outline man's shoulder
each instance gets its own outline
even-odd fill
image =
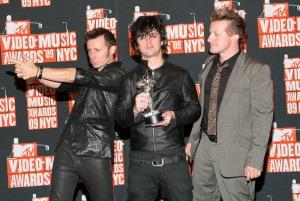
[[[250,54],[242,53],[238,59],[238,61],[237,61],[239,66],[246,71],[250,71],[253,76],[256,76],[257,73],[270,72],[270,68],[269,65],[264,62],[258,58],[251,55]]]
[[[260,66],[267,64],[258,58],[256,57],[255,57],[250,54],[243,53],[240,55],[244,55],[244,58],[245,64],[252,64]]]
[[[118,61],[113,61],[115,62],[110,63],[107,65],[108,69],[111,68],[116,69],[120,71],[125,71],[122,67],[122,62]]]
[[[114,61],[114,62],[107,64],[102,71],[97,71],[96,69],[96,72],[101,74],[102,72],[105,73],[110,73],[122,76],[124,76],[126,73],[125,69],[122,68],[122,62],[118,61]]]
[[[170,62],[166,62],[165,65],[167,69],[173,72],[183,73],[187,73],[188,71],[184,68],[175,64],[174,64]]]
[[[124,79],[132,79],[132,77],[135,77],[140,70],[139,65],[135,67],[131,70],[125,74]]]

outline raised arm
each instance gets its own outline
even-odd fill
[[[52,88],[57,88],[60,84],[62,82],[69,83],[73,83],[75,78],[76,70],[76,68],[48,68],[35,65],[32,60],[28,57],[24,55],[23,54],[24,61],[20,61],[12,59],[7,60],[15,65],[15,72],[19,78],[23,78],[25,80],[32,78],[36,78],[46,80],[52,81],[53,82],[41,81],[45,85],[49,86],[47,84],[55,86]]]

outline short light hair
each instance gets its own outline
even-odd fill
[[[210,17],[210,21],[212,22],[217,21],[226,20],[231,22],[229,26],[227,27],[226,31],[229,36],[233,35],[234,34],[238,34],[239,36],[239,43],[240,43],[244,40],[246,32],[246,23],[245,21],[240,15],[226,7],[222,7],[224,8],[214,10],[212,13]]]

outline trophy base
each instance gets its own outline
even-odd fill
[[[162,116],[161,117],[162,113],[160,112],[156,113],[155,113],[151,115],[147,116],[145,116],[144,121],[145,121],[145,125],[148,126],[152,126],[150,125],[156,124],[164,120]]]

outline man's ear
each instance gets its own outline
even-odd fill
[[[161,46],[163,46],[163,45],[167,47],[168,45],[168,40],[166,39],[163,41],[161,41]]]
[[[116,46],[114,45],[112,46],[111,46],[109,50],[110,51],[110,55],[111,53],[112,55],[116,53]]]
[[[234,41],[239,41],[239,35],[237,34],[235,34],[231,36],[231,40]]]

